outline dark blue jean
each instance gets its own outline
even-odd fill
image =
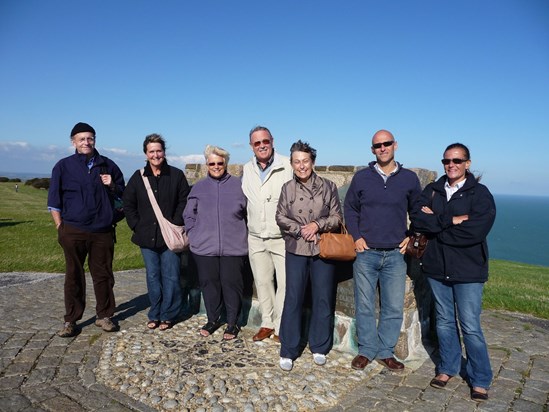
[[[167,248],[159,249],[153,249],[141,248],[141,252],[145,263],[148,294],[150,302],[150,309],[148,315],[149,320],[174,321],[178,316],[182,307],[182,294],[180,282],[180,255],[175,253]]]
[[[474,387],[489,388],[492,378],[492,372],[487,347],[481,326],[480,317],[482,306],[482,294],[484,283],[462,283],[442,282],[428,277],[435,301],[436,319],[436,327],[439,344],[439,349],[441,360],[436,373],[452,376],[459,374],[461,367],[461,360],[462,350],[458,327],[458,321],[462,334],[467,358],[466,370],[470,385]]]
[[[327,354],[331,349],[333,342],[334,312],[335,266],[333,262],[323,260],[316,256],[301,256],[286,252],[286,292],[281,321],[280,332],[281,349],[280,356],[286,358],[295,359],[299,356],[301,348],[301,335],[303,306],[305,294],[309,280],[311,284],[311,291],[312,303],[310,325],[308,337],[309,347],[312,353]]]

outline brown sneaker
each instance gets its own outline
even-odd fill
[[[76,336],[77,332],[76,327],[76,323],[72,322],[65,322],[63,328],[57,332],[57,335],[61,337],[71,337]]]
[[[113,332],[118,330],[118,326],[114,324],[110,318],[107,317],[102,319],[98,319],[94,322],[97,327],[101,327],[105,332]]]

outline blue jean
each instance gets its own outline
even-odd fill
[[[489,388],[492,378],[492,372],[487,347],[480,323],[480,316],[482,308],[482,294],[484,283],[456,283],[439,281],[432,278],[428,278],[435,301],[436,319],[436,328],[439,342],[440,362],[435,373],[453,376],[459,374],[461,367],[461,359],[462,351],[458,327],[458,320],[462,334],[467,358],[466,370],[470,385],[474,387]]]
[[[394,357],[394,348],[398,340],[403,319],[403,311],[406,275],[406,265],[403,255],[396,249],[383,251],[370,249],[357,253],[357,257],[353,265],[355,300],[355,317],[359,354],[366,357],[370,360]],[[380,293],[380,307],[379,320],[376,326],[376,302],[378,281]]]
[[[150,308],[148,315],[149,320],[174,321],[178,316],[182,307],[182,295],[180,281],[180,255],[175,253],[167,248],[155,249],[141,248],[141,252],[143,257],[146,269],[146,276]]]
[[[301,338],[303,303],[309,280],[311,285],[312,306],[308,339],[311,352],[316,353],[327,354],[331,349],[333,341],[335,286],[335,266],[333,262],[321,259],[317,256],[301,256],[286,252],[286,290],[279,335],[281,343],[280,357],[295,359],[299,356],[301,348]]]

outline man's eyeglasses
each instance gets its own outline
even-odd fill
[[[459,165],[467,161],[467,159],[453,158],[455,159],[442,159],[441,161],[443,165],[449,165],[451,162],[457,165]]]
[[[372,146],[374,149],[378,149],[382,147],[382,146],[387,147],[389,147],[393,145],[394,143],[394,141],[386,141],[384,142],[372,144]]]
[[[225,163],[223,162],[210,162],[206,164],[211,167],[218,165],[216,166],[224,166]]]
[[[259,147],[261,144],[265,145],[269,145],[271,144],[271,140],[269,139],[264,139],[260,141],[256,141],[251,144],[255,147]]]

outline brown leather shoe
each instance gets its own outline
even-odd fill
[[[263,327],[261,327],[257,333],[253,336],[253,341],[261,341],[269,337],[274,334],[274,329],[267,328]]]
[[[381,359],[377,359],[377,362],[383,365],[389,369],[391,370],[398,371],[403,370],[405,366],[404,365],[404,364],[398,361],[393,357],[389,358]]]
[[[361,355],[357,355],[352,361],[351,365],[353,369],[358,370],[362,370],[368,365],[370,361],[367,357]]]

